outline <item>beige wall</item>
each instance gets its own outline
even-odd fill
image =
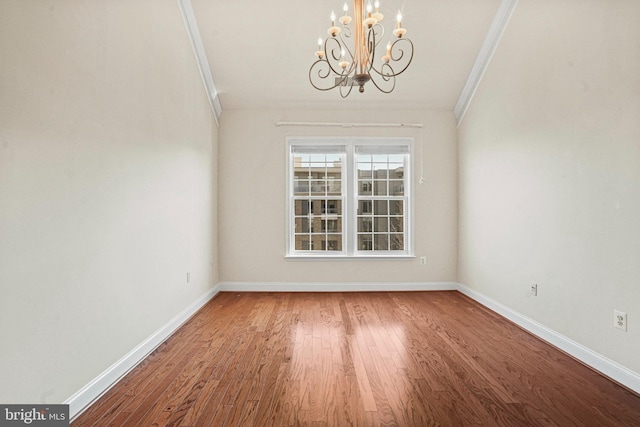
[[[221,227],[219,243],[221,282],[423,282],[456,281],[456,270],[457,213],[456,208],[456,133],[454,115],[449,112],[415,111],[302,112],[298,111],[258,111],[226,110],[223,115],[220,130],[220,198],[219,215]],[[415,198],[415,254],[427,257],[427,266],[420,266],[418,260],[372,261],[359,260],[329,261],[285,261],[286,236],[285,232],[286,210],[286,136],[407,136],[415,138],[414,190]],[[423,133],[425,184],[418,184],[420,169],[421,140],[420,131],[415,129],[375,128],[276,127],[278,121],[317,122],[395,123],[399,122],[424,124]]]
[[[216,225],[216,156],[217,132],[175,0],[119,1],[37,1],[3,0],[0,4],[0,374],[0,403],[61,403],[171,319],[217,283]],[[186,283],[186,272],[191,272],[191,283]]]
[[[637,0],[595,1],[521,0],[461,127],[459,140],[460,174],[459,281],[636,372],[640,372],[640,130],[640,4]],[[628,312],[629,329],[626,333],[613,328],[613,309]],[[538,297],[531,297],[527,291],[532,280],[539,284]]]

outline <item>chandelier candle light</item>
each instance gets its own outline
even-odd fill
[[[327,31],[329,35],[326,39],[319,38],[318,42],[317,59],[312,65],[309,71],[309,78],[313,87],[324,92],[338,87],[340,94],[344,99],[350,94],[353,86],[359,86],[359,92],[363,93],[365,84],[370,81],[382,92],[389,93],[394,90],[397,76],[403,73],[409,66],[413,58],[413,42],[404,36],[407,31],[402,25],[402,15],[400,10],[397,15],[397,26],[392,32],[394,37],[387,43],[385,53],[380,59],[380,65],[376,66],[375,58],[378,45],[384,36],[384,28],[381,23],[384,17],[379,11],[379,1],[375,1],[374,8],[369,0],[365,9],[364,0],[354,0],[354,18],[350,17],[347,2],[343,7],[344,15],[337,19],[342,26],[337,26],[335,12],[331,12],[331,26]],[[354,26],[350,25],[354,20]]]

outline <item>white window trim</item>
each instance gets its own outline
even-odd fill
[[[414,249],[414,195],[413,186],[414,139],[409,137],[287,137],[286,152],[287,165],[286,172],[286,247],[285,258],[289,260],[336,260],[375,259],[410,260],[415,258]],[[292,194],[293,172],[291,155],[293,146],[300,147],[306,146],[313,147],[323,146],[330,147],[346,147],[345,174],[349,179],[343,179],[343,183],[346,187],[343,206],[343,250],[339,252],[297,252],[293,251],[294,235],[291,230],[295,225],[292,215]],[[357,218],[357,204],[356,200],[357,174],[354,157],[355,148],[360,145],[387,147],[391,146],[408,147],[408,159],[405,174],[405,193],[407,197],[407,203],[405,217],[405,251],[400,252],[394,251],[358,251],[354,248],[357,239],[355,230]]]

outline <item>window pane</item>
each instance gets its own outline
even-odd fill
[[[372,172],[371,155],[359,155],[358,158],[357,171],[359,179],[368,179],[372,178]]]
[[[302,215],[308,215],[309,211],[309,201],[307,200],[296,200],[294,204],[295,215],[297,216]]]
[[[337,179],[329,178],[326,184],[327,188],[327,194],[330,195],[341,195],[342,193],[342,185],[341,181]]]
[[[298,167],[296,166],[306,163],[308,164],[309,160],[309,154],[299,153],[295,153],[294,156],[294,166]]]
[[[374,215],[378,216],[379,215],[387,215],[388,213],[388,201],[386,200],[376,200],[374,203]]]
[[[389,172],[389,178],[392,179],[403,179],[404,177],[404,168],[402,167],[393,168],[393,165],[389,165],[391,166],[391,168]]]
[[[341,251],[342,249],[342,235],[340,234],[329,234],[326,236],[326,240],[324,246],[325,246],[325,250],[330,251]]]
[[[336,218],[338,219],[326,219],[322,221],[322,232],[334,233],[343,231],[342,230],[342,221],[340,217]]]
[[[374,222],[374,232],[385,232],[389,231],[388,228],[388,218],[386,217],[375,217]]]
[[[390,250],[394,251],[395,250],[400,251],[404,250],[404,235],[402,234],[391,234],[389,235],[390,245]]]
[[[314,215],[319,215],[322,213],[323,207],[323,202],[325,201],[319,200],[313,200],[309,203],[311,203],[311,213]]]
[[[359,182],[358,191],[359,195],[371,195],[372,193],[372,188],[373,186],[372,181],[366,180],[368,181],[361,181]]]
[[[358,250],[363,251],[369,251],[373,250],[373,246],[372,241],[373,243],[372,235],[368,234],[359,234],[358,237]]]
[[[364,165],[360,164],[358,166],[358,178],[361,179],[371,179],[373,175],[371,170],[370,169],[370,165],[368,164]]]
[[[311,181],[311,195],[325,195],[325,181],[323,180],[315,180]]]
[[[383,250],[385,251],[389,249],[388,242],[388,235],[386,234],[381,234],[379,235],[374,235],[374,250]]]
[[[395,232],[402,232],[404,231],[404,227],[403,218],[401,217],[391,217],[390,220],[390,231]]]
[[[404,194],[404,181],[398,180],[390,180],[389,183],[389,195],[396,196],[403,196]]]
[[[294,178],[297,179],[308,179],[309,177],[309,170],[307,167],[303,167],[298,165],[294,168]]]
[[[310,232],[309,226],[309,222],[308,218],[296,218],[295,221],[295,227],[296,233],[306,233]]]
[[[307,237],[304,238],[300,236],[296,236],[295,243],[295,249],[298,250],[310,250],[309,241]]]
[[[390,200],[389,203],[389,213],[392,215],[403,215],[404,213],[403,204],[405,203],[401,200]]]
[[[388,156],[388,160],[390,164],[398,165],[403,165],[404,163],[404,155],[402,154],[391,154],[389,155]]]
[[[385,179],[385,181],[388,177],[388,166],[386,162],[384,163],[375,163],[373,164],[374,174],[373,174],[375,179]]]
[[[307,195],[309,191],[309,187],[310,185],[308,180],[295,180],[294,183],[294,194],[297,195]]]
[[[370,213],[372,213],[372,201],[366,200],[360,200],[358,203],[358,214],[360,215]]]
[[[371,217],[359,217],[358,220],[358,227],[357,231],[360,232],[372,232],[373,230],[373,226],[372,228],[373,221]]]
[[[331,199],[327,200],[323,200],[321,201],[322,211],[323,214],[341,214],[341,200],[338,200]]]
[[[342,155],[340,154],[326,154],[326,162],[331,165],[331,166],[340,168],[341,167]]]
[[[383,181],[378,180],[374,181],[374,195],[377,196],[386,196],[387,194],[387,181]]]

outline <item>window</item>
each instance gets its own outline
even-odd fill
[[[287,255],[295,257],[404,256],[412,256],[411,236],[410,157],[412,141],[406,138],[396,139],[363,138],[357,139],[311,139],[291,138],[288,142],[288,200],[289,222],[287,241]]]

